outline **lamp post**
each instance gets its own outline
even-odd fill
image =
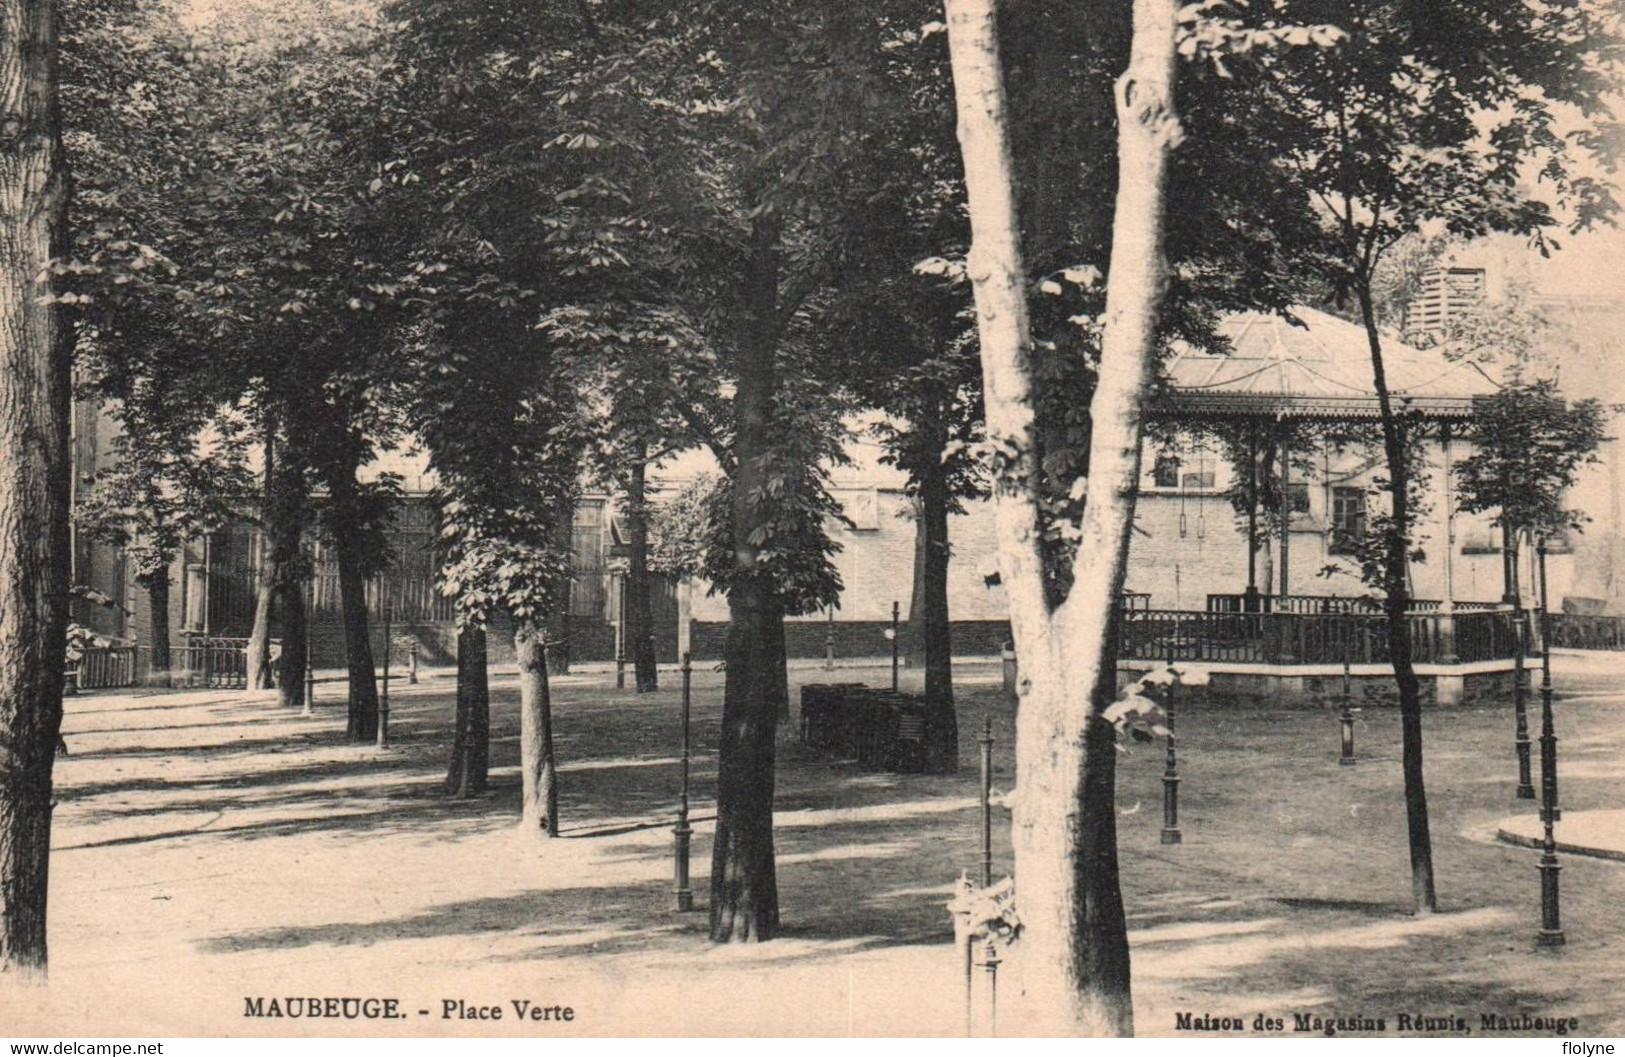
[[[981,844],[980,878],[981,886],[985,888],[992,886],[991,815],[992,750],[994,742],[991,729],[991,715],[984,715],[983,729],[978,738],[981,766],[980,797]]]
[[[312,646],[312,627],[314,619],[315,580],[313,568],[312,575],[307,584],[307,600],[304,627],[306,670],[305,675],[305,691],[302,713],[305,717],[313,716],[313,702],[315,687]]]
[[[1350,663],[1345,646],[1343,669],[1340,720],[1341,750],[1340,766],[1352,766],[1356,764],[1354,719],[1351,704],[1351,684]]]
[[[616,629],[616,690],[625,689],[625,679],[627,611],[627,586],[625,574],[620,577],[619,598],[619,616]]]
[[[1560,867],[1556,854],[1554,827],[1561,815],[1557,803],[1556,737],[1553,724],[1545,537],[1540,536],[1537,543],[1541,608],[1542,681],[1541,693],[1542,705],[1541,759],[1543,843],[1539,869],[1541,880],[1542,925],[1538,935],[1538,943],[1543,946],[1560,946],[1566,942],[1560,919],[1559,895]]]
[[[682,687],[681,708],[681,778],[678,817],[673,829],[674,841],[674,869],[675,907],[679,913],[693,910],[693,895],[690,885],[689,865],[692,828],[688,820],[689,808],[691,686],[691,657],[686,651],[681,660]]]
[[[892,607],[891,630],[891,650],[892,654],[891,667],[891,689],[894,694],[899,691],[899,676],[900,644],[899,637],[900,615],[900,603],[894,599]]]
[[[383,666],[376,732],[376,748],[383,749],[388,748],[388,727],[390,707],[389,690],[391,654],[391,609],[388,593],[387,579],[381,583],[383,618]]]
[[[834,666],[835,627],[834,620],[834,607],[832,603],[827,608],[827,626],[825,646],[825,661],[824,666],[826,670],[832,670]]]
[[[1164,794],[1164,822],[1159,840],[1165,845],[1182,844],[1182,836],[1178,820],[1178,787],[1181,780],[1178,776],[1175,725],[1175,710],[1177,678],[1171,678],[1167,686],[1165,711],[1168,731],[1166,746],[1166,762],[1163,780]],[[1171,677],[1174,658],[1171,649],[1167,661]]]
[[[1549,613],[1546,568],[1546,539],[1542,535],[1537,541],[1538,578],[1540,601],[1540,629],[1542,676],[1541,694],[1542,706],[1541,760],[1542,782],[1542,814],[1551,816],[1552,821],[1560,821],[1562,816],[1558,798],[1557,754],[1552,711],[1552,696]]]
[[[1533,800],[1536,795],[1532,782],[1531,765],[1531,740],[1529,734],[1527,701],[1528,695],[1528,674],[1525,660],[1528,647],[1528,626],[1520,601],[1515,600],[1513,613],[1514,619],[1515,658],[1514,670],[1515,748],[1518,771],[1516,798]]]

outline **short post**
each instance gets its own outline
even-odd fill
[[[1515,798],[1533,800],[1536,796],[1531,773],[1531,743],[1527,713],[1528,679],[1526,656],[1529,643],[1527,621],[1519,599],[1515,597],[1513,604],[1515,651],[1514,677],[1515,747],[1518,770],[1518,779]]]
[[[834,608],[833,604],[826,608],[828,614],[825,647],[825,670],[834,669],[834,651],[835,639]]]
[[[1543,849],[1538,868],[1541,878],[1542,925],[1538,935],[1540,946],[1560,946],[1566,942],[1560,919],[1559,892],[1560,867],[1556,854],[1554,826],[1560,815],[1557,800],[1556,741],[1551,703],[1549,628],[1547,622],[1546,547],[1543,535],[1537,545],[1540,578],[1542,661],[1542,730],[1541,737]]]
[[[1182,844],[1182,836],[1178,820],[1178,788],[1180,781],[1177,770],[1177,757],[1175,727],[1176,690],[1178,682],[1177,677],[1171,679],[1167,686],[1165,709],[1167,732],[1165,773],[1163,778],[1164,794],[1164,822],[1160,838],[1162,845]],[[1173,656],[1171,650],[1167,664],[1172,674]]]
[[[1542,678],[1541,695],[1542,707],[1541,761],[1543,794],[1542,813],[1550,816],[1553,822],[1562,820],[1561,810],[1559,806],[1556,739],[1553,724],[1549,613],[1546,570],[1546,537],[1540,536],[1537,542],[1537,552],[1540,598],[1540,627]]]
[[[891,687],[893,694],[899,691],[900,641],[899,637],[900,617],[900,603],[895,599],[892,606],[891,637],[892,665],[891,670]]]
[[[408,676],[407,681],[409,685],[416,685],[418,681],[418,645],[415,638],[409,643],[408,670]]]
[[[990,930],[985,943],[982,964],[988,980],[988,1036],[994,1038],[997,1034],[996,1010],[997,994],[997,974],[1000,961],[995,941]]]
[[[673,828],[674,842],[674,865],[675,909],[679,912],[693,911],[693,895],[690,885],[690,848],[692,828],[688,820],[689,810],[691,686],[691,655],[685,651],[681,660],[682,689],[681,706],[681,773],[680,796],[677,822]]]
[[[956,884],[957,899],[950,906],[954,919],[956,941],[960,946],[962,955],[964,1032],[966,1037],[972,1037],[974,1029],[974,999],[975,935],[971,919],[970,901],[974,888],[968,874],[963,871]]]
[[[383,607],[383,666],[378,708],[376,735],[376,748],[383,749],[388,748],[388,727],[390,706],[389,691],[391,655],[391,616],[390,605],[386,598]]]
[[[1354,719],[1351,704],[1352,703],[1350,663],[1345,649],[1343,668],[1340,719],[1341,747],[1340,766],[1352,766],[1356,764]]]
[[[980,747],[981,771],[980,792],[981,850],[980,875],[981,887],[986,888],[992,886],[991,815],[992,750],[994,742],[991,729],[991,716],[984,715],[983,729],[977,739]]]

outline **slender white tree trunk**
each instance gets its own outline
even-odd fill
[[[1154,360],[1157,311],[1163,285],[1162,231],[1164,177],[1168,155],[1180,136],[1172,102],[1177,4],[1172,0],[1136,0],[1130,67],[1118,83],[1119,167],[1106,330],[1098,383],[1091,407],[1091,459],[1082,531],[1070,596],[1058,605],[1046,589],[1027,308],[1008,124],[993,0],[945,0],[973,237],[968,269],[976,292],[988,435],[992,443],[1001,568],[1021,670],[1017,724],[1017,789],[1013,831],[1018,911],[1026,928],[1016,953],[1022,1033],[1132,1034],[1128,949],[1117,870],[1113,728],[1098,716],[1115,694],[1116,599],[1122,584],[1139,469],[1141,407]]]

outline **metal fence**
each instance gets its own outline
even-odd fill
[[[1387,623],[1383,615],[1361,612],[1302,613],[1288,612],[1253,613],[1158,610],[1125,610],[1120,624],[1119,657],[1134,660],[1190,660],[1229,663],[1291,664],[1390,663]],[[1455,613],[1455,660],[1460,664],[1514,657],[1515,621],[1511,611],[1478,611]],[[1418,613],[1407,618],[1415,663],[1439,663],[1446,660],[1445,617],[1435,613]]]
[[[1257,608],[1252,612],[1315,614],[1337,613],[1380,614],[1384,613],[1384,599],[1374,596],[1299,595],[1269,595],[1261,593],[1255,597]],[[1234,593],[1208,594],[1206,606],[1208,612],[1239,613],[1246,611],[1247,595]],[[1408,610],[1414,613],[1437,612],[1443,605],[1438,599],[1410,599]],[[1500,608],[1501,603],[1485,601],[1456,601],[1455,610],[1488,610]]]
[[[219,689],[245,689],[248,683],[247,638],[194,638],[184,645],[171,648],[170,685],[174,687],[189,687]]]
[[[1549,616],[1549,627],[1553,646],[1561,648],[1620,651],[1625,649],[1625,617],[1618,616],[1554,613]]]
[[[66,671],[69,686],[76,690],[110,689],[131,687],[137,684],[137,647],[133,645],[110,645],[84,648],[77,659],[68,663]]]

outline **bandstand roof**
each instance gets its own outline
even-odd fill
[[[1167,365],[1172,389],[1148,411],[1155,417],[1182,419],[1211,418],[1308,418],[1330,420],[1376,419],[1380,416],[1366,334],[1363,327],[1313,309],[1297,307],[1287,316],[1256,312],[1238,313],[1225,318],[1217,330],[1230,342],[1230,352],[1217,354],[1187,346]],[[1494,394],[1500,386],[1479,363],[1447,360],[1439,351],[1416,349],[1386,336],[1383,341],[1384,363],[1396,411],[1413,412],[1438,421],[1472,418],[1476,399]]]

